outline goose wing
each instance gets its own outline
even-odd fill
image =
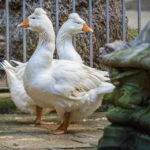
[[[74,100],[79,98],[80,97],[81,97],[91,90],[97,88],[99,88],[101,85],[102,83],[110,79],[104,75],[108,75],[107,72],[102,72],[84,65],[82,64],[75,63],[70,61],[63,61],[65,60],[59,61],[55,60],[54,65],[53,63],[52,71],[51,73],[55,81],[54,87],[54,93],[58,96],[60,96],[68,99],[72,99]]]

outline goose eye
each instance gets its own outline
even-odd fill
[[[80,22],[75,22],[78,24],[80,24]]]
[[[35,19],[35,17],[30,18],[33,19]]]

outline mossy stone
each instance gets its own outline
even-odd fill
[[[97,150],[135,150],[136,140],[136,132],[132,130],[133,129],[128,127],[122,126],[111,125],[106,127],[105,127],[104,131],[104,135],[103,136],[99,141],[98,145]]]

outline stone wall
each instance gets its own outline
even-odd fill
[[[22,61],[23,56],[22,53],[22,29],[17,29],[17,25],[22,21],[22,1],[20,0],[9,0],[10,20],[9,26],[10,30],[10,55],[11,55],[10,59],[14,59]],[[94,67],[100,68],[99,49],[101,47],[106,43],[105,14],[105,0],[92,0],[93,6],[92,13],[93,27],[94,31],[93,35]],[[122,30],[121,21],[122,17],[121,12],[121,1],[119,0],[111,0],[110,3],[110,40],[111,42],[118,39],[121,39],[122,35]],[[6,16],[5,7],[5,0],[0,0],[0,59],[5,58],[5,52],[6,48],[5,41],[5,14]],[[89,65],[89,35],[90,34],[87,33],[83,34],[77,35],[77,44],[76,42],[77,47],[76,48],[84,60],[85,63]],[[59,16],[60,20],[59,25],[61,26],[63,22],[67,20],[68,15],[72,12],[72,1],[70,0],[59,0],[59,8],[60,12]],[[38,37],[37,34],[30,31],[27,31],[27,59],[29,59],[34,50],[36,46]],[[86,0],[76,0],[76,10],[82,18],[88,22],[88,1]],[[48,16],[52,19],[53,24],[55,28],[55,0],[43,0],[43,7],[47,12]],[[33,12],[36,7],[39,7],[39,1],[35,0],[26,0],[26,16]],[[128,31],[126,35],[128,41]]]

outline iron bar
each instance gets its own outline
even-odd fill
[[[140,33],[141,27],[141,0],[138,0],[138,33]]]
[[[76,0],[72,0],[72,12],[75,13],[75,6]],[[76,35],[74,35],[73,38],[73,44],[76,49]]]
[[[122,30],[123,38],[122,36],[124,42],[126,39],[126,34],[125,36],[126,32],[126,27],[125,22],[126,24],[125,18],[126,20],[125,15],[125,0],[122,0]]]
[[[90,32],[89,36],[89,40],[90,44],[89,42],[90,46],[89,44],[90,48],[90,66],[93,67],[93,51],[92,38],[92,33]],[[89,0],[89,25],[92,29],[92,0]]]
[[[27,30],[23,29],[23,62],[26,62],[26,31]],[[21,1],[24,3],[22,3],[23,9],[22,10],[23,16],[23,20],[25,20],[26,16],[26,10],[25,9],[26,5],[26,1],[25,0]]]
[[[9,0],[6,0],[5,6],[6,14],[6,58],[9,62],[10,57],[9,54]]]
[[[106,0],[106,43],[109,43],[109,0]]]
[[[72,11],[74,14],[75,10],[75,6],[76,0],[72,0]]]
[[[43,0],[41,0],[39,1],[40,5],[40,8],[42,8],[42,4]]]
[[[60,1],[56,0],[55,4],[56,10],[56,35],[57,35],[59,28],[59,2]]]

